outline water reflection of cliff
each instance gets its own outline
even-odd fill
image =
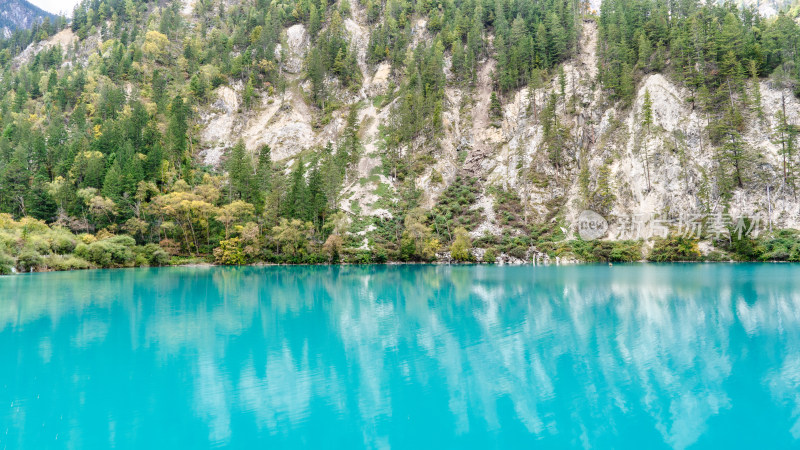
[[[392,423],[405,424],[458,438],[482,435],[495,438],[507,432],[566,446],[619,446],[619,436],[636,436],[642,442],[660,442],[677,449],[697,443],[714,417],[737,406],[728,386],[735,365],[751,347],[753,335],[776,342],[781,350],[768,358],[778,367],[760,375],[776,403],[791,402],[794,406],[792,437],[800,439],[800,294],[791,278],[793,266],[671,266],[531,268],[421,266],[417,267],[345,267],[131,270],[29,276],[2,280],[0,292],[11,297],[0,301],[0,343],[35,340],[17,349],[16,360],[26,363],[34,357],[45,367],[67,377],[92,367],[59,355],[112,343],[117,350],[152,354],[151,371],[186,360],[189,402],[214,443],[236,443],[236,423],[252,423],[261,436],[287,442],[300,431],[320,430],[357,436],[367,448],[390,447],[408,441]],[[143,369],[130,365],[132,374]]]

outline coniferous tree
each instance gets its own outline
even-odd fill
[[[271,150],[268,145],[264,144],[260,148],[258,152],[258,158],[256,172],[256,178],[260,191],[264,193],[268,192],[271,188],[272,176],[272,167]]]
[[[188,148],[188,118],[189,110],[182,97],[178,95],[173,98],[170,109],[170,118],[166,137],[169,144],[168,147],[170,160],[176,167],[180,167],[180,164],[185,161],[185,154]]]
[[[253,168],[251,160],[247,154],[244,142],[240,139],[232,149],[227,165],[230,180],[229,183],[229,200],[241,199],[249,203],[253,200],[257,187],[254,182],[253,177]]]
[[[308,188],[305,177],[305,165],[302,160],[303,159],[299,157],[290,176],[289,185],[289,189],[286,196],[284,204],[284,216],[297,219],[306,220],[309,216],[309,201]]]
[[[651,187],[650,181],[649,160],[649,153],[648,149],[650,133],[650,128],[653,122],[652,102],[649,90],[645,90],[642,108],[642,123],[645,128],[645,139],[643,144],[644,150],[645,173],[647,184],[647,190],[650,191]]]
[[[651,59],[653,52],[651,44],[645,32],[639,33],[638,50],[638,61],[637,66],[645,72],[649,72],[651,67],[650,66]]]
[[[315,165],[309,175],[307,194],[308,208],[307,219],[313,222],[317,229],[321,229],[327,215],[327,208],[328,202],[324,192],[323,181],[320,171],[319,166]]]
[[[782,99],[781,109],[775,115],[777,124],[775,129],[774,138],[777,144],[780,145],[779,154],[782,160],[782,172],[783,182],[794,190],[795,186],[795,163],[797,142],[798,134],[800,134],[800,128],[790,122],[786,113],[785,99]]]
[[[121,199],[124,189],[124,177],[118,160],[115,160],[107,172],[103,184],[103,188],[102,190],[103,196],[111,198],[116,203]]]
[[[749,172],[751,159],[750,154],[741,135],[734,126],[721,126],[721,147],[719,151],[719,161],[718,165],[722,171],[720,174],[720,182],[722,194],[726,196],[730,196],[734,188],[743,188]],[[739,121],[738,112],[731,109],[726,112],[720,123],[735,123]]]
[[[495,122],[502,118],[502,105],[496,93],[492,92],[490,97],[489,114],[490,118]]]
[[[756,61],[751,59],[748,68],[750,74],[750,78],[752,93],[752,104],[758,118],[763,121],[764,117],[761,101],[761,95],[760,82],[758,76],[758,70]]]

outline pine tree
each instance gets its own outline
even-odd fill
[[[320,107],[324,108],[324,102],[325,98],[324,89],[324,85],[325,69],[323,57],[318,49],[312,48],[307,57],[307,73],[312,85],[311,93],[314,104]]]
[[[559,93],[562,103],[566,104],[566,75],[563,66],[559,66],[558,71]]]
[[[492,92],[490,97],[489,114],[490,118],[495,122],[499,121],[503,117],[502,105],[498,97],[495,92]]]
[[[339,76],[346,76],[347,68],[345,63],[346,57],[345,48],[339,48],[333,63],[332,69],[333,73]]]
[[[618,98],[622,100],[624,104],[630,104],[634,94],[635,86],[630,67],[627,63],[623,63],[620,68],[619,89]]]
[[[540,22],[536,28],[535,39],[536,60],[539,62],[538,67],[549,67],[551,60],[548,53],[548,39],[547,30],[544,23]]]
[[[760,82],[758,76],[758,66],[755,60],[751,59],[749,65],[749,70],[751,79],[753,106],[756,112],[758,118],[763,121],[764,117],[761,101],[761,97]]]
[[[118,203],[124,190],[124,177],[118,160],[115,160],[114,162],[107,172],[103,184],[103,188],[102,190],[103,196],[111,198],[116,203]]]
[[[258,159],[256,173],[256,178],[259,188],[262,193],[266,193],[270,191],[272,182],[272,167],[271,150],[268,145],[264,144],[259,150],[258,155]]]
[[[243,103],[246,109],[250,109],[253,105],[256,95],[253,83],[253,79],[249,78],[245,86],[243,94],[242,93],[243,99]]]
[[[47,186],[49,181],[44,174],[38,173],[33,179],[29,190],[26,197],[27,214],[37,219],[47,221],[52,221],[56,215],[58,206],[55,202],[52,197],[47,191]]]
[[[290,176],[290,183],[284,204],[284,216],[304,220],[308,220],[310,211],[308,195],[308,189],[305,178],[305,165],[300,157],[295,164],[295,167]]]
[[[146,178],[152,180],[161,180],[161,173],[163,158],[163,149],[160,143],[156,142],[150,149],[146,156],[145,168]]]
[[[722,146],[720,150],[719,161],[719,166],[723,173],[720,174],[723,194],[729,195],[734,187],[743,188],[746,181],[746,174],[748,174],[750,169],[750,156],[745,143],[740,134],[734,126],[726,125],[721,128],[722,138]],[[721,122],[725,124],[737,123],[740,119],[734,118],[739,113],[734,110],[728,110],[725,115],[721,118]]]
[[[650,62],[653,52],[651,44],[645,33],[641,32],[639,36],[638,45],[638,61],[637,66],[646,73],[650,71]]]
[[[359,129],[358,116],[358,105],[354,104],[349,109],[343,134],[342,145],[339,150],[339,155],[340,169],[343,170],[351,163],[357,161],[359,149],[359,140],[358,133]]]
[[[660,41],[657,45],[652,57],[650,66],[653,71],[659,72],[664,69],[665,61],[665,55],[666,51],[664,46]]]
[[[451,72],[457,80],[463,80],[463,72],[465,68],[465,56],[463,46],[459,40],[458,42],[454,43],[453,48],[451,60]]]
[[[308,217],[315,225],[317,229],[321,229],[326,217],[327,199],[324,192],[322,176],[318,165],[315,165],[309,176],[307,196],[308,194]]]
[[[568,43],[567,32],[561,24],[559,19],[555,12],[550,12],[547,17],[548,41],[548,47],[549,59],[551,63],[561,60],[567,56],[567,47]]]
[[[121,162],[121,166],[124,179],[123,183],[123,192],[131,194],[135,193],[139,182],[145,179],[144,165],[139,153],[134,153],[132,144],[128,140],[123,148],[123,152],[124,156]]]
[[[188,147],[188,116],[189,112],[188,107],[181,96],[177,95],[173,99],[170,110],[170,119],[166,136],[168,144],[170,159],[178,168],[185,157],[185,153]]]
[[[547,149],[549,159],[552,165],[556,168],[557,174],[565,164],[569,142],[569,131],[559,122],[556,110],[558,99],[556,92],[551,92],[550,97],[545,108],[542,110],[541,121],[543,129],[543,143]]]
[[[202,103],[206,98],[208,88],[204,75],[196,73],[192,77],[190,81],[190,89],[193,95],[197,101]]]
[[[237,199],[241,199],[251,204],[255,191],[256,186],[253,180],[253,169],[251,161],[247,154],[244,142],[240,139],[232,149],[227,165],[229,176],[229,202]]]
[[[151,83],[152,98],[154,102],[157,106],[160,111],[164,109],[164,102],[166,95],[167,83],[167,79],[163,77],[159,69],[154,69],[152,74]]]
[[[725,86],[730,108],[732,109],[736,109],[734,93],[740,91],[742,84],[742,67],[736,55],[733,51],[727,51],[722,62],[721,72],[725,79]]]
[[[316,38],[321,28],[321,20],[316,6],[311,2],[309,6],[309,33],[312,39]]]
[[[495,47],[497,55],[497,62],[498,82],[501,92],[506,92],[512,88],[513,86],[509,70],[509,64],[507,50],[505,41],[501,34],[495,40]]]
[[[800,131],[797,126],[790,123],[787,116],[785,100],[782,96],[782,103],[781,108],[775,115],[777,124],[774,135],[775,142],[780,145],[779,153],[782,159],[782,166],[783,182],[794,190],[795,185],[794,168],[797,138]]]
[[[30,173],[27,168],[27,155],[23,147],[18,147],[9,161],[4,167],[0,168],[2,177],[0,179],[0,205],[3,211],[8,211],[20,216],[24,216],[28,214],[27,205],[27,196],[29,188]]]
[[[642,112],[642,123],[646,130],[644,146],[645,154],[645,170],[647,182],[647,186],[648,191],[651,190],[649,168],[649,156],[648,147],[650,132],[650,128],[653,122],[652,106],[652,102],[649,90],[646,89],[643,101]]]
[[[711,95],[707,86],[704,83],[698,90],[697,98],[702,109],[705,114],[706,118],[706,127],[710,126],[710,111],[712,107],[712,102]]]
[[[528,89],[529,87],[529,94],[530,104],[532,108],[534,116],[534,120],[538,122],[539,107],[537,104],[537,95],[536,91],[542,88],[544,84],[541,68],[536,67],[532,69]]]

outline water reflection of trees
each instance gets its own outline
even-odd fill
[[[3,279],[0,290],[14,296],[0,302],[0,340],[42,320],[68,330],[72,347],[87,348],[105,340],[110,327],[127,326],[131,350],[149,348],[161,362],[183,357],[193,361],[193,408],[209,429],[209,438],[216,442],[230,442],[232,415],[248,414],[263,433],[280,436],[307,423],[314,405],[325,404],[332,417],[356,422],[368,447],[391,442],[391,431],[384,427],[405,401],[395,390],[399,383],[421,389],[435,385],[445,388],[454,433],[462,436],[473,430],[499,430],[511,421],[521,424],[529,435],[577,446],[607,442],[634,426],[644,426],[674,449],[695,444],[713,416],[734,406],[724,385],[746,340],[731,349],[734,327],[739,323],[748,335],[764,335],[780,340],[779,369],[763,377],[776,401],[790,401],[795,406],[793,436],[800,439],[800,295],[788,274],[792,266],[749,269],[733,266],[510,268],[449,266],[375,267],[279,267],[224,269],[192,268],[161,270],[103,271]],[[45,363],[64,345],[42,332],[37,356]],[[57,370],[69,370],[67,360]]]

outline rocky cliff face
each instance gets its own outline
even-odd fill
[[[439,142],[418,142],[403,151],[431,154],[430,164],[414,182],[423,192],[422,204],[431,208],[445,188],[460,175],[478,178],[481,189],[476,204],[484,220],[472,233],[473,237],[500,232],[492,187],[503,187],[519,194],[521,209],[514,212],[529,222],[563,220],[567,234],[573,234],[579,213],[585,209],[597,210],[610,221],[609,238],[637,237],[630,234],[632,228],[643,228],[644,237],[659,233],[665,225],[675,228],[686,218],[758,216],[765,226],[800,227],[800,205],[793,192],[781,183],[779,146],[773,141],[777,111],[785,106],[789,120],[800,123],[800,103],[789,91],[783,92],[761,81],[762,115],[747,110],[748,126],[744,136],[760,175],[752,177],[728,199],[721,198],[715,185],[716,157],[721,148],[710,143],[703,113],[686,100],[692,94],[662,73],[647,74],[640,82],[632,107],[609,104],[597,81],[597,25],[591,20],[583,22],[579,55],[563,65],[565,92],[556,105],[557,118],[569,130],[569,162],[556,170],[550,162],[543,144],[542,106],[549,94],[562,91],[557,74],[533,92],[525,88],[505,98],[501,119],[488,117],[495,63],[492,59],[482,61],[475,87],[450,86],[445,92],[444,133]],[[259,106],[243,113],[239,106],[243,86],[222,86],[215,91],[216,99],[198,122],[205,161],[217,165],[226,150],[241,136],[250,151],[265,143],[271,145],[273,158],[288,161],[305,151],[338,140],[345,126],[346,107],[334,113],[326,124],[319,124],[304,98],[308,88],[301,69],[310,42],[303,24],[287,28],[280,51],[289,82],[285,93],[261,97]],[[386,202],[391,202],[398,183],[380,169],[383,144],[379,129],[389,118],[393,103],[382,102],[394,78],[388,65],[371,66],[364,61],[369,29],[358,9],[345,25],[356,48],[364,82],[359,92],[337,92],[344,105],[359,102],[360,136],[364,151],[354,171],[348,176],[339,206],[353,215],[389,217]],[[642,110],[646,91],[652,99],[653,122],[648,128],[642,125]],[[417,24],[413,40],[425,39],[425,24]]]

